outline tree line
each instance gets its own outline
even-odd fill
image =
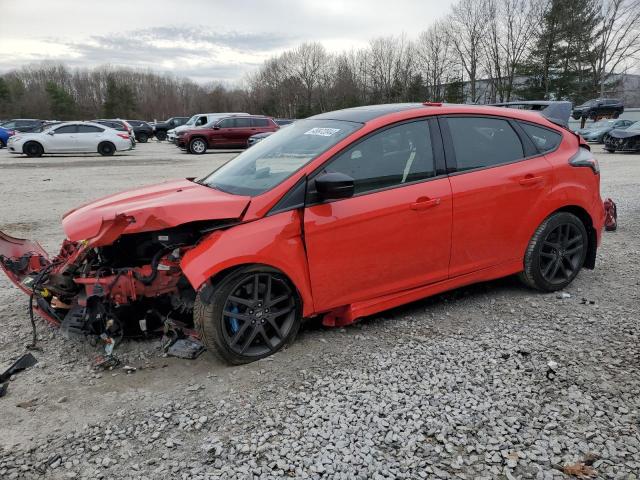
[[[457,0],[447,16],[432,24],[415,39],[403,35],[373,38],[365,48],[330,54],[320,43],[306,43],[267,60],[238,86],[230,87],[220,84],[200,85],[187,79],[151,72],[112,67],[70,70],[63,65],[47,64],[26,67],[0,76],[0,117],[28,117],[61,119],[107,117],[156,119],[207,111],[244,111],[283,117],[302,118],[318,112],[367,104],[416,101],[435,101],[480,103],[526,99],[564,99],[577,102],[603,95],[615,88],[615,74],[623,73],[637,64],[640,53],[640,0]]]

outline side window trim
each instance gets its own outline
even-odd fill
[[[332,203],[336,201],[343,201],[344,199],[322,201],[318,199],[317,192],[314,181],[315,177],[321,173],[328,165],[349,149],[354,147],[371,137],[386,130],[409,123],[422,121],[426,122],[431,131],[431,123],[428,121],[436,121],[436,117],[432,115],[430,116],[418,117],[405,120],[384,126],[369,133],[343,148],[328,159],[321,165],[308,175],[306,193],[305,208],[320,204]],[[380,192],[440,179],[446,176],[446,173],[438,174],[438,156],[434,148],[433,139],[433,135],[431,135],[432,145],[431,145],[434,158],[435,175],[430,177],[413,181],[370,190],[354,194],[352,198],[363,196]],[[441,160],[445,160],[442,150],[440,153]],[[442,164],[440,168],[444,169]]]

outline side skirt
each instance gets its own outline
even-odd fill
[[[504,277],[520,272],[523,268],[522,260],[514,260],[502,264],[432,284],[383,296],[375,299],[354,303],[347,306],[332,310],[324,314],[323,325],[328,326],[344,326],[353,323],[358,319],[367,316],[434,295],[457,288],[472,284]]]

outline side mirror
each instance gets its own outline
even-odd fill
[[[315,183],[316,189],[321,199],[325,200],[329,200],[349,198],[354,195],[354,179],[345,174],[336,172],[322,174],[315,179]]]
[[[47,132],[47,134],[53,136],[55,133],[55,131],[53,130],[51,130]]]
[[[213,128],[213,130],[219,130],[221,127],[218,125],[214,125]]]

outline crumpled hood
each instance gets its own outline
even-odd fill
[[[250,197],[229,194],[195,183],[188,179],[181,179],[127,191],[102,198],[66,213],[63,217],[62,224],[67,237],[74,242],[95,237],[118,219],[127,218],[126,226],[121,230],[123,234],[160,230],[195,221],[240,218],[250,202]]]
[[[616,138],[627,138],[636,136],[640,136],[640,131],[638,130],[628,130],[616,129],[609,132],[609,136]]]

